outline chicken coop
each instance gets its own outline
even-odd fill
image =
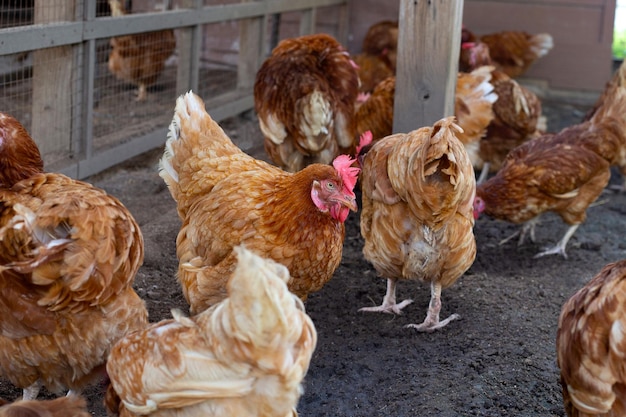
[[[0,11],[0,91],[1,110],[16,117],[32,135],[40,148],[47,170],[62,172],[73,177],[83,178],[164,144],[176,97],[191,89],[203,97],[212,116],[218,121],[253,108],[252,86],[256,69],[275,44],[283,38],[317,32],[327,32],[344,41],[347,36],[347,0],[276,0],[250,1],[230,0],[2,0]]]
[[[20,120],[40,146],[47,170],[63,172],[73,177],[84,178],[164,144],[176,96],[191,89],[203,97],[212,116],[219,121],[254,108],[252,88],[256,71],[265,57],[281,39],[323,31],[334,36],[352,52],[358,52],[364,33],[371,24],[384,19],[398,19],[401,1],[361,0],[0,0],[0,98],[3,110]],[[447,7],[463,7],[462,20],[482,32],[501,29],[503,25],[534,31],[545,27],[557,31],[555,52],[530,72],[558,87],[588,89],[594,95],[610,76],[610,59],[603,64],[601,58],[610,55],[610,41],[615,0],[547,0],[539,3],[519,0],[465,0]],[[591,58],[581,60],[576,51],[582,51]],[[428,76],[439,76],[438,69]]]

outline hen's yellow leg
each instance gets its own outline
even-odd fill
[[[409,299],[403,301],[399,304],[396,304],[396,289],[397,279],[387,279],[387,291],[384,297],[382,305],[375,307],[366,307],[359,309],[359,311],[370,312],[380,312],[387,313],[402,314],[401,310],[405,307],[413,302],[413,300]]]

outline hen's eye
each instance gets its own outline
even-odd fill
[[[335,187],[334,183],[330,182],[329,181],[326,185],[329,190],[333,190]]]

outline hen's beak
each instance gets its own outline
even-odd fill
[[[346,207],[355,212],[357,212],[358,208],[355,195],[341,194],[337,197],[336,201],[340,204]]]

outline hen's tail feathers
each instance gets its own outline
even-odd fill
[[[236,147],[218,124],[210,116],[206,111],[204,103],[201,98],[190,91],[177,99],[174,115],[169,128],[163,156],[159,163],[159,174],[164,180],[168,186],[173,198],[180,204],[180,191],[193,189],[193,182],[198,180],[198,173],[209,159],[241,153],[240,149]]]
[[[604,93],[604,100],[599,106],[591,118],[591,121],[596,124],[609,119],[614,119],[622,121],[626,129],[626,87],[615,84],[607,88]]]
[[[541,34],[536,34],[530,38],[530,47],[531,51],[535,54],[537,58],[541,57],[547,54],[554,46],[553,38],[550,34],[544,33],[539,33]]]
[[[454,123],[454,117],[447,117],[436,122],[432,128],[423,128],[413,132],[407,136],[411,143],[418,143],[417,147],[405,153],[408,157],[404,162],[399,160],[394,161],[390,160],[390,164],[406,165],[406,172],[400,172],[401,183],[396,184],[390,176],[395,190],[404,189],[402,197],[407,201],[412,209],[422,212],[430,212],[441,220],[445,220],[447,213],[453,214],[456,210],[448,210],[462,204],[471,204],[475,191],[475,181],[474,172],[467,152],[457,136],[462,131],[460,127]],[[410,136],[416,134],[424,135],[421,140]],[[405,152],[394,152],[399,155]]]
[[[484,66],[478,68],[470,73],[460,73],[457,80],[457,90],[455,102],[455,114],[457,122],[463,131],[457,133],[459,139],[465,144],[478,141],[486,134],[487,127],[494,118],[494,113],[492,108],[493,104],[497,101],[498,97],[494,91],[494,87],[490,81],[491,77],[492,66]]]
[[[223,337],[234,339],[235,343],[242,346],[240,351],[245,357],[240,359],[253,362],[263,370],[277,372],[299,383],[308,369],[309,362],[317,341],[316,330],[311,319],[305,312],[302,301],[288,290],[287,286],[290,276],[286,267],[272,260],[262,258],[240,246],[235,248],[238,258],[238,264],[228,284],[229,298],[217,306],[215,312],[211,317],[213,329],[221,328],[224,333]]]

